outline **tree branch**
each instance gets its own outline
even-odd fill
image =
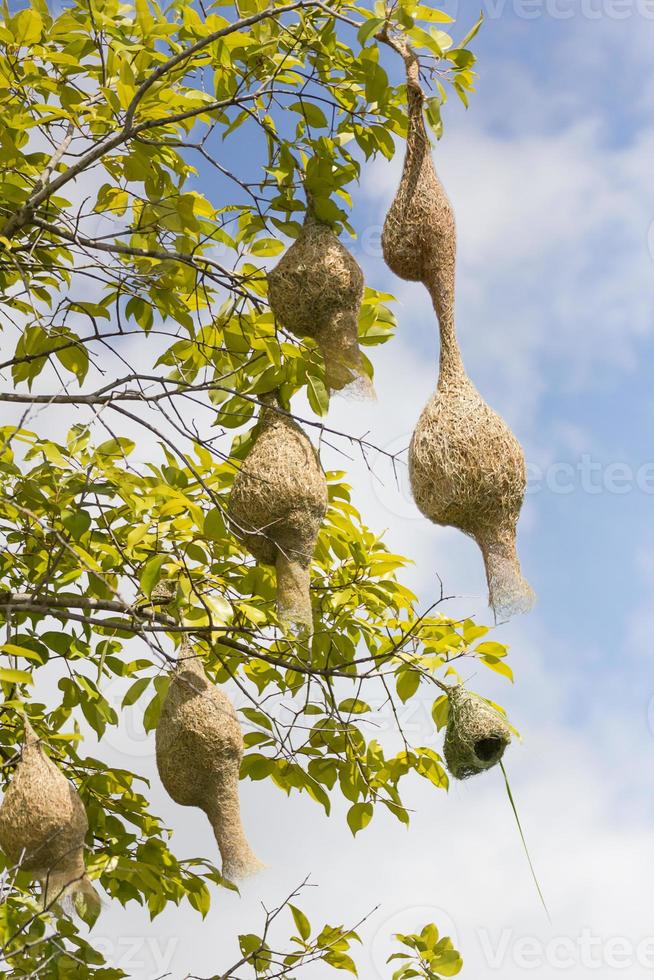
[[[177,53],[156,69],[140,86],[128,107],[123,124],[119,132],[105,138],[81,156],[77,162],[44,186],[36,187],[26,202],[6,223],[0,231],[0,236],[11,239],[18,230],[33,220],[35,209],[53,193],[68,183],[109,152],[143,131],[174,121],[180,121],[191,116],[236,104],[246,98],[258,98],[259,93],[249,97],[241,96],[219,102],[166,119],[158,120],[148,120],[140,124],[132,125],[136,109],[144,96],[155,83],[172,69],[215,41],[268,18],[275,17],[294,10],[323,6],[316,0],[298,0],[279,7],[272,7],[241,19],[214,32],[183,51]]]
[[[175,261],[188,265],[197,270],[197,263],[203,263],[218,271],[229,283],[230,288],[247,298],[252,299],[250,293],[234,285],[234,281],[242,283],[248,278],[229,270],[216,261],[201,254],[197,255],[176,252],[152,250],[115,243],[109,243],[96,239],[91,239],[76,232],[72,232],[32,216],[30,223],[53,235],[57,236],[71,243],[94,250],[127,255],[137,257],[151,258],[164,261],[168,260]]]

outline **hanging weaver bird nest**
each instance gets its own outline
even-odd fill
[[[262,409],[256,441],[235,477],[229,503],[228,513],[232,528],[259,562],[277,566],[278,614],[283,621],[311,628],[312,614],[310,594],[310,565],[319,531],[327,509],[327,484],[317,453],[308,438],[294,420],[271,405]]]
[[[395,49],[404,59],[406,71],[408,118],[405,159],[399,187],[386,217],[382,233],[382,248],[385,261],[394,273],[405,280],[422,282],[429,290],[439,321],[454,306],[456,235],[453,209],[433,166],[430,141],[425,126],[423,112],[424,96],[419,79],[419,64],[417,56],[402,38],[393,39],[383,32],[379,38]]]
[[[400,186],[387,216],[382,237],[385,258],[391,269],[403,278],[424,283],[430,293],[439,324],[441,341],[440,370],[436,392],[422,413],[412,438],[409,454],[409,467],[413,496],[422,513],[437,524],[453,525],[476,539],[484,557],[490,602],[497,617],[531,608],[533,593],[522,577],[516,551],[516,527],[526,487],[525,464],[521,446],[504,421],[485,403],[465,372],[456,337],[454,321],[454,285],[456,254],[456,238],[452,208],[434,169],[423,114],[424,97],[420,84],[418,58],[403,38],[392,38],[384,31],[377,36],[404,57],[407,81],[408,123],[406,158]]]
[[[327,386],[333,390],[348,389],[352,394],[373,395],[372,385],[365,371],[358,341],[358,322],[364,287],[363,272],[354,257],[339,241],[329,226],[316,218],[309,202],[302,231],[274,269],[268,273],[268,295],[271,308],[277,320],[287,329],[298,337],[311,337],[318,345],[324,358]]]
[[[165,698],[156,731],[156,753],[159,775],[166,790],[175,802],[181,805],[198,807],[205,812],[212,826],[221,854],[223,875],[232,881],[257,871],[261,865],[247,842],[241,822],[239,798],[239,771],[244,748],[242,732],[234,709],[227,695],[208,681],[200,660],[186,640],[180,648],[177,664]]]
[[[150,604],[164,606],[169,604],[175,599],[177,590],[177,583],[175,580],[161,579],[154,587],[150,595]]]
[[[392,38],[384,31],[377,37],[391,46],[404,58],[407,81],[408,119],[407,148],[401,184],[386,219],[382,240],[385,258],[391,269],[403,278],[422,282],[429,290],[439,323],[441,343],[440,369],[437,390],[420,417],[410,447],[410,476],[414,498],[422,513],[435,523],[459,528],[477,541],[483,553],[489,590],[489,601],[497,617],[529,609],[533,601],[533,593],[522,577],[516,553],[516,528],[526,486],[525,464],[521,447],[503,420],[483,400],[465,372],[456,337],[454,315],[456,240],[453,211],[433,167],[423,116],[424,96],[420,85],[418,58],[403,38]]]
[[[487,770],[498,764],[511,740],[511,733],[509,727],[499,712],[478,695],[468,691],[461,685],[448,690],[449,715],[444,744],[444,755],[448,770],[455,779],[462,780]]]
[[[100,899],[86,873],[84,857],[84,843],[88,828],[88,820],[84,806],[76,790],[59,769],[45,754],[33,729],[26,720],[24,741],[21,757],[0,808],[0,846],[11,863],[41,882],[44,908],[68,898],[82,904],[96,917],[100,909]]]
[[[421,512],[436,524],[455,527],[472,537],[480,547],[484,560],[489,593],[489,604],[499,619],[529,610],[535,595],[522,575],[516,549],[516,527],[526,487],[525,464],[521,446],[502,418],[487,405],[465,373],[454,335],[441,331],[441,367],[436,391],[422,412],[412,437],[409,452],[409,470],[413,496]]]

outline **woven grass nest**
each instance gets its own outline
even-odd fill
[[[483,554],[491,604],[497,618],[530,609],[534,594],[522,576],[516,550],[516,527],[527,483],[522,448],[502,418],[486,404],[465,372],[456,337],[454,314],[456,239],[453,210],[434,169],[423,117],[424,95],[420,86],[418,58],[404,39],[380,36],[404,58],[407,81],[408,118],[407,149],[400,186],[386,218],[382,239],[386,263],[402,278],[422,282],[430,293],[439,324],[441,345],[439,378],[436,392],[422,412],[411,441],[409,463],[412,492],[420,511],[434,523],[453,526],[475,538]]]
[[[11,864],[41,881],[44,908],[69,898],[82,903],[96,915],[100,908],[100,899],[86,873],[84,857],[84,844],[89,825],[85,809],[76,789],[44,752],[32,726],[25,722],[25,738],[20,759],[0,807],[0,846]]]
[[[391,39],[385,34],[382,39],[400,53],[405,62],[407,85],[408,124],[403,172],[397,192],[386,216],[382,233],[382,246],[384,258],[390,269],[402,279],[421,282],[428,288],[439,320],[453,307],[455,286],[456,234],[453,209],[433,166],[430,141],[425,126],[423,114],[424,95],[419,80],[419,63],[417,57],[403,39]]]
[[[516,529],[526,487],[525,463],[521,446],[502,418],[487,405],[463,370],[453,334],[449,337],[442,332],[440,373],[436,391],[423,410],[413,434],[409,451],[409,470],[413,496],[421,512],[436,524],[455,527],[472,537],[480,547],[484,559],[490,603],[498,619],[530,610],[535,595],[522,575],[516,548]]]
[[[479,696],[467,690],[462,685],[449,689],[449,716],[444,743],[444,755],[448,770],[455,779],[462,780],[485,771],[498,764],[511,740],[511,733],[508,725],[497,711]]]
[[[358,320],[364,289],[364,275],[356,260],[337,238],[330,227],[316,218],[309,202],[302,231],[277,264],[268,274],[268,295],[271,308],[277,320],[288,330],[300,338],[309,337],[316,341],[324,357],[327,387],[338,391],[346,388],[353,394],[368,396],[373,395],[373,388],[365,370],[358,340]]]
[[[165,789],[177,804],[201,808],[205,812],[212,826],[221,855],[223,875],[232,881],[256,872],[261,866],[248,843],[241,823],[239,797],[239,773],[243,750],[243,737],[235,711],[227,695],[208,681],[201,662],[186,640],[180,648],[177,664],[165,698],[156,731],[156,754],[158,770]]]
[[[279,411],[277,406],[270,405],[262,409],[256,441],[235,477],[229,501],[228,514],[232,528],[259,562],[275,566],[277,571],[278,613],[283,621],[303,628],[312,626],[312,613],[310,593],[310,563],[314,552],[318,534],[327,509],[327,484],[316,450],[302,430],[293,419]]]

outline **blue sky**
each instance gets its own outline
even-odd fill
[[[525,573],[539,595],[534,613],[498,628],[497,638],[510,644],[515,687],[477,671],[469,683],[506,704],[525,738],[507,756],[509,772],[554,923],[549,926],[537,901],[498,773],[453,788],[448,798],[415,782],[410,803],[416,809],[409,833],[381,814],[354,843],[339,808],[330,822],[307,799],[287,799],[270,785],[243,784],[245,821],[268,871],[243,887],[243,898],[221,894],[204,925],[188,910],[166,912],[152,924],[132,909],[106,908],[96,930],[110,955],[134,977],[209,975],[229,959],[234,930],[253,931],[260,901],[273,906],[309,872],[320,887],[302,902],[313,920],[355,921],[379,903],[382,908],[362,931],[368,947],[360,956],[362,980],[381,980],[389,932],[413,929],[431,918],[456,932],[466,963],[464,977],[535,978],[609,976],[615,971],[632,980],[651,975],[645,944],[654,936],[651,775],[654,767],[652,637],[654,633],[654,465],[649,470],[649,493],[634,484],[654,457],[653,336],[654,222],[654,81],[650,73],[654,43],[654,5],[641,0],[486,1],[487,21],[473,44],[479,59],[478,90],[467,113],[454,98],[445,110],[445,135],[435,150],[436,165],[456,209],[459,246],[457,322],[466,365],[477,386],[521,438],[532,472],[543,474],[528,495],[520,526],[520,551]],[[397,340],[373,352],[378,400],[371,404],[334,400],[329,423],[396,449],[408,444],[413,425],[436,380],[437,336],[433,312],[422,287],[394,280],[375,251],[350,243],[372,285],[397,294]],[[398,491],[380,462],[376,485],[359,459],[348,466],[356,501],[375,529],[386,529],[389,546],[415,559],[406,576],[426,604],[434,596],[437,572],[458,597],[447,611],[490,621],[481,558],[474,544],[453,530],[435,528],[419,516],[405,487]],[[204,815],[175,807],[156,782],[151,741],[139,734],[137,713],[104,741],[115,762],[136,765],[153,779],[154,806],[170,821],[179,853],[215,852]],[[381,225],[399,178],[402,155],[367,165],[355,197],[354,223],[360,235]],[[426,700],[406,722],[416,743],[437,745]],[[628,464],[634,485],[627,493],[610,492],[620,474],[615,464]],[[577,466],[590,459],[599,493],[585,491]],[[463,12],[454,36],[463,34],[479,14],[477,4]],[[385,52],[385,65],[399,81],[402,66]],[[551,488],[572,473],[571,493],[557,493]],[[623,941],[622,969],[614,946]],[[555,10],[573,11],[570,18],[552,16]]]
[[[313,920],[354,921],[379,903],[380,910],[362,931],[368,947],[359,958],[363,980],[388,976],[383,964],[391,932],[413,929],[432,918],[457,935],[470,977],[537,978],[623,975],[633,980],[651,975],[652,879],[652,636],[654,470],[649,471],[649,491],[610,492],[624,462],[634,477],[653,459],[654,407],[651,384],[654,264],[647,244],[654,210],[651,56],[654,20],[641,15],[646,0],[597,0],[596,4],[495,3],[474,45],[479,57],[479,87],[468,112],[453,98],[445,113],[445,135],[435,151],[436,165],[456,209],[459,245],[457,321],[466,364],[477,386],[521,438],[532,473],[542,473],[542,486],[532,485],[521,519],[520,548],[524,571],[540,597],[533,613],[498,628],[498,638],[510,643],[515,687],[477,671],[469,683],[506,704],[525,739],[508,754],[509,773],[553,919],[551,927],[540,909],[498,773],[453,788],[448,798],[416,783],[410,803],[416,809],[409,834],[381,814],[354,843],[338,809],[329,822],[306,799],[284,799],[273,787],[243,784],[245,820],[268,871],[244,886],[242,899],[221,895],[204,926],[184,911],[164,914],[150,927],[112,906],[103,916],[108,945],[119,960],[125,936],[150,937],[176,977],[188,968],[203,976],[227,959],[234,930],[251,931],[260,900],[272,905],[308,872],[320,887],[303,901]],[[378,161],[365,167],[353,214],[360,242],[350,243],[372,285],[396,293],[399,325],[396,341],[373,352],[378,401],[370,404],[334,400],[329,422],[397,449],[408,443],[412,426],[435,384],[437,349],[435,318],[422,288],[392,278],[376,251],[361,246],[380,225],[399,179],[401,152],[394,162]],[[457,598],[448,611],[490,621],[481,558],[474,544],[453,530],[435,528],[419,517],[405,485],[398,491],[380,461],[376,484],[360,461],[348,466],[356,500],[372,527],[386,530],[389,544],[416,561],[406,576],[426,603],[435,595],[437,572]],[[155,787],[155,804],[169,819],[181,852],[213,844],[201,813],[181,812]],[[426,701],[406,722],[416,743],[436,744]],[[112,747],[132,760],[137,746],[144,772],[154,767],[136,720],[129,741]],[[134,976],[158,976],[152,953],[141,938]],[[586,492],[578,468],[586,458],[594,468],[587,476],[601,492]],[[462,15],[459,37],[477,17],[477,5]],[[398,80],[402,67],[386,52],[385,64]],[[557,9],[573,10],[571,19],[551,16]],[[520,15],[525,9],[541,11],[533,20]],[[625,20],[610,15],[618,9],[631,11]],[[563,479],[572,492],[553,492]]]

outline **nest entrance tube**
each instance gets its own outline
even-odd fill
[[[498,711],[480,697],[460,686],[448,690],[449,715],[444,744],[444,755],[448,770],[455,779],[463,780],[492,768],[500,762],[511,739],[511,733],[508,725]]]
[[[239,771],[244,748],[242,732],[232,703],[224,692],[210,683],[199,659],[188,642],[184,641],[179,651],[177,665],[165,698],[156,732],[156,754],[158,771],[165,789],[175,802],[183,806],[194,806],[203,810],[211,823],[221,855],[223,875],[231,880],[244,877],[260,869],[261,865],[247,841],[241,820],[239,794]]]
[[[489,604],[494,610],[496,617],[509,618],[514,615],[530,612],[535,600],[535,593],[522,574],[516,547],[516,524],[509,521],[491,538],[480,533],[476,538],[483,555],[489,592]]]
[[[327,509],[327,483],[315,449],[298,424],[277,406],[266,406],[262,411],[256,441],[235,477],[230,496],[228,514],[232,529],[256,559],[277,568],[278,613],[281,620],[302,630],[312,628],[312,614],[310,592],[310,565],[320,528]]]
[[[364,276],[359,264],[338,239],[329,226],[317,219],[309,197],[305,220],[301,233],[283,256],[277,266],[268,273],[268,296],[271,308],[277,320],[289,331],[300,338],[309,337],[316,341],[323,355],[327,387],[333,390],[366,396],[373,395],[372,385],[366,372],[358,340],[358,320],[364,289]]]
[[[101,904],[99,896],[86,873],[84,857],[84,843],[88,828],[88,820],[84,806],[75,788],[44,752],[38,738],[26,720],[24,742],[20,760],[0,807],[0,846],[10,862],[41,882],[44,908],[71,899],[74,904],[83,903],[96,918]]]
[[[310,596],[310,569],[308,565],[293,560],[278,550],[276,561],[279,618],[283,621],[293,623],[310,628],[312,624],[312,612]]]

